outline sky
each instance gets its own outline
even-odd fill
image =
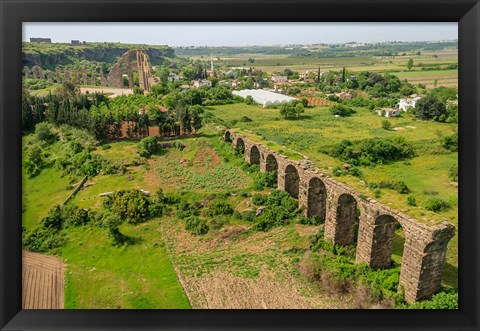
[[[332,43],[361,42],[407,41],[427,41],[450,40],[458,39],[458,22],[422,23],[272,23],[124,23],[65,23],[29,22],[23,24],[23,41],[28,41],[32,37],[52,38],[52,42],[69,42],[73,40],[78,40],[90,42],[116,42],[157,45],[182,46],[242,46],[265,45]]]

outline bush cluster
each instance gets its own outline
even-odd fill
[[[209,227],[206,222],[206,221],[197,217],[192,215],[192,216],[187,217],[185,220],[185,229],[189,231],[191,233],[195,235],[203,235],[209,232]]]
[[[396,138],[386,139],[374,138],[370,139],[355,141],[346,140],[320,151],[356,166],[369,166],[377,164],[381,164],[399,160],[412,158],[416,156],[416,152],[414,147],[402,137],[394,137]]]
[[[266,198],[263,204],[265,208],[260,216],[256,218],[254,229],[261,231],[266,231],[274,227],[288,224],[292,220],[296,218],[300,212],[297,205],[297,201],[294,199],[286,192],[278,190],[273,190]]]
[[[437,198],[433,198],[433,199],[428,200],[425,205],[425,208],[430,211],[437,212],[441,212],[449,210],[451,207],[450,203],[441,199]]]
[[[59,206],[57,205],[50,209],[47,215],[40,222],[40,227],[30,230],[23,229],[22,238],[23,246],[32,251],[39,252],[55,252],[66,244],[66,240],[65,236],[61,230],[66,227],[82,226],[96,219],[97,215],[96,212],[73,205],[67,205]]]
[[[378,185],[379,188],[386,188],[394,190],[401,194],[409,194],[411,191],[407,185],[402,181],[381,181]]]
[[[137,149],[138,154],[143,157],[147,158],[151,156],[151,155],[159,152],[160,150],[160,146],[158,143],[157,139],[154,137],[144,137],[139,143]]]
[[[334,115],[337,115],[343,117],[350,116],[356,112],[353,109],[341,104],[335,104],[330,108],[330,112]]]
[[[103,205],[105,209],[117,215],[121,219],[131,224],[137,224],[145,221],[148,216],[150,216],[150,211],[149,206],[151,202],[147,195],[139,190],[130,189],[128,190],[123,190],[117,191],[110,195],[106,196]]]

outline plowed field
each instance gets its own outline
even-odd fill
[[[22,305],[23,309],[64,309],[64,266],[61,260],[57,258],[36,253],[24,251],[22,262]]]

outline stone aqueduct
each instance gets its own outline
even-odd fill
[[[60,83],[67,81],[75,84],[108,86],[124,88],[123,75],[126,74],[129,82],[129,88],[134,88],[134,72],[138,72],[139,87],[146,91],[149,91],[154,82],[154,78],[148,54],[142,50],[129,50],[120,57],[106,76],[101,70],[96,70],[92,72],[87,72],[86,68],[81,69],[65,67],[62,69],[56,66],[55,72],[49,71],[44,71],[42,67],[38,66],[33,66],[31,70],[25,65],[23,72],[25,78],[33,77],[34,78]]]
[[[387,268],[391,266],[391,258],[395,228],[398,224],[404,229],[405,239],[400,277],[400,284],[403,288],[406,301],[411,302],[431,297],[440,286],[447,245],[456,232],[454,226],[446,222],[433,226],[429,226],[385,206],[374,200],[361,196],[351,188],[326,176],[308,160],[294,161],[246,138],[228,129],[224,135],[224,140],[233,144],[234,148],[245,153],[245,160],[250,164],[259,164],[261,172],[276,171],[278,187],[298,199],[300,207],[304,207],[306,216],[317,216],[325,220],[324,229],[324,238],[338,245],[352,244],[355,240],[355,225],[357,217],[357,207],[360,211],[356,253],[356,262],[366,264],[373,268]]]

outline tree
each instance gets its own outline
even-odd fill
[[[408,71],[409,70],[411,70],[413,66],[413,60],[414,59],[410,58],[407,64]]]
[[[304,107],[301,101],[302,100],[294,100],[290,102],[282,104],[280,108],[280,114],[284,116],[285,120],[286,119],[294,117],[297,117],[302,113],[304,112]]]
[[[346,79],[346,71],[345,67],[343,67],[342,74],[342,82],[345,83]]]
[[[141,140],[138,145],[138,153],[143,157],[149,157],[150,155],[155,153],[159,151],[159,146],[156,138],[154,137],[146,137]]]
[[[447,112],[445,104],[441,102],[433,96],[427,96],[417,101],[414,111],[414,115],[419,118],[426,120],[432,119],[435,121],[445,121]]]
[[[320,71],[320,67],[318,68],[317,77],[317,82],[316,80],[317,84],[320,82],[320,78],[321,72]]]
[[[392,125],[391,124],[388,120],[383,120],[382,123],[382,128],[386,130],[390,130]]]
[[[53,131],[53,127],[51,124],[44,122],[40,122],[42,123],[38,123],[35,127],[35,133],[38,139],[44,141],[48,143],[52,142],[58,138],[56,133]]]

